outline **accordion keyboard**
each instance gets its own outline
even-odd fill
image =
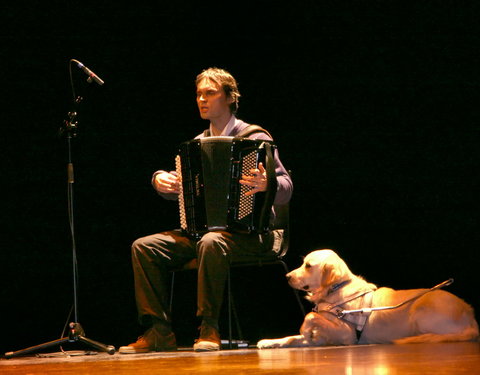
[[[177,155],[175,159],[175,164],[177,175],[178,175],[180,179],[179,188],[180,192],[178,198],[179,207],[180,219],[180,225],[181,229],[186,230],[187,228],[186,212],[184,198],[183,189],[183,185],[181,181],[182,176],[181,163],[181,159],[180,155]]]

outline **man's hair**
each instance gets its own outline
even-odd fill
[[[196,78],[196,86],[204,79],[208,79],[214,82],[219,85],[223,89],[225,93],[227,98],[234,99],[230,105],[230,109],[232,114],[236,114],[239,104],[238,105],[240,94],[237,83],[234,77],[226,70],[214,67],[212,67],[202,71]]]

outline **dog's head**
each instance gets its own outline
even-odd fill
[[[322,250],[317,250],[310,253],[305,257],[302,265],[298,268],[290,272],[286,276],[289,283],[293,288],[306,291],[310,294],[321,295],[326,295],[333,286],[352,279],[354,276],[349,269],[345,262],[332,250],[326,249]]]

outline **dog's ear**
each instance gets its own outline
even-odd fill
[[[327,287],[334,284],[337,281],[342,277],[338,269],[334,264],[330,263],[325,263],[322,272],[322,279],[321,284],[323,287]]]

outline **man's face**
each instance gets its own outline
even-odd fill
[[[198,83],[197,87],[196,98],[201,118],[206,119],[210,121],[228,116],[231,114],[229,105],[232,103],[232,99],[227,99],[224,91],[221,86],[206,78]]]

